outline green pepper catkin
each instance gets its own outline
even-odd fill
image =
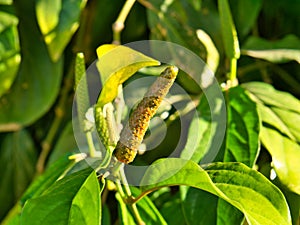
[[[132,113],[129,120],[124,128],[121,133],[120,138],[114,151],[114,155],[119,161],[127,164],[133,161],[137,153],[137,150],[143,139],[149,125],[150,120],[155,114],[164,97],[166,96],[175,80],[178,72],[178,68],[174,66],[171,66],[166,68],[152,85],[146,93],[141,101],[136,108]]]
[[[111,144],[109,140],[110,140],[109,135],[107,124],[103,113],[103,108],[97,105],[95,105],[94,110],[95,119],[95,123],[97,124],[96,128],[99,136],[102,143],[105,147],[107,150]]]

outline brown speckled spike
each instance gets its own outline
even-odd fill
[[[121,133],[120,138],[114,151],[114,154],[118,160],[122,162],[127,164],[133,161],[137,153],[137,150],[143,139],[149,125],[150,120],[155,114],[164,97],[166,96],[175,80],[178,72],[178,68],[174,66],[171,66],[166,68],[152,85],[146,93],[141,101],[131,115],[128,122],[124,128]]]

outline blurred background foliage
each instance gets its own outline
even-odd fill
[[[96,47],[113,41],[112,25],[118,16],[125,1],[119,0],[0,0],[0,173],[0,221],[20,197],[34,176],[42,172],[44,168],[66,152],[77,151],[71,124],[71,113],[74,91],[74,57],[77,52],[84,52],[87,67],[96,59]],[[300,0],[230,0],[229,2],[237,32],[242,56],[238,61],[237,77],[240,83],[252,81],[261,81],[271,84],[277,89],[288,92],[297,98],[300,98],[300,16]],[[173,42],[186,47],[205,60],[213,59],[210,65],[220,83],[227,80],[226,75],[229,69],[229,62],[226,56],[222,39],[220,17],[216,0],[176,0],[172,1],[154,0],[140,0],[135,3],[126,20],[124,29],[121,34],[121,43],[150,39],[155,39]],[[283,189],[291,205],[295,224],[299,215],[300,200],[299,195]],[[158,147],[162,155],[168,155],[168,150],[178,135],[177,129],[169,129],[170,131],[162,144]],[[270,173],[270,154],[263,149],[258,162],[262,173]],[[186,85],[189,81],[182,75],[178,79],[191,95],[199,93],[198,87]],[[152,153],[148,158],[149,162],[159,156]],[[175,128],[179,125],[175,123],[170,126]]]

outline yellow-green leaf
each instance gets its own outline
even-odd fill
[[[97,103],[100,107],[111,101],[117,96],[118,86],[126,81],[130,77],[140,69],[144,67],[151,66],[155,66],[160,65],[160,62],[145,55],[130,48],[124,46],[108,45],[101,45],[97,50],[98,59],[97,66],[100,74],[103,87]]]
[[[261,139],[263,144],[268,150],[272,156],[274,168],[279,178],[283,184],[287,186],[290,190],[300,195],[300,167],[299,163],[300,155],[300,146],[295,142],[287,137],[283,136],[278,131],[266,127],[262,127],[261,135]]]

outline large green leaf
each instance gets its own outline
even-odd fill
[[[202,160],[202,163],[207,163],[213,161],[217,155],[220,149],[225,136],[227,118],[225,102],[224,98],[222,96],[215,96],[214,92],[217,90],[211,89],[207,89],[206,92],[207,96],[214,96],[213,98],[207,99],[204,94],[201,96],[199,106],[198,104],[197,110],[191,122],[188,133],[187,142],[181,154],[181,158],[187,159],[191,159],[197,163]]]
[[[225,162],[241,162],[250,167],[254,167],[259,151],[259,139],[260,121],[256,105],[250,98],[244,89],[238,86],[228,90],[225,94],[227,103],[227,128],[225,144],[224,146],[225,150],[222,160]],[[219,225],[224,224],[241,224],[243,217],[237,210],[222,199],[218,199],[217,216],[217,222]]]
[[[217,224],[217,217],[218,197],[207,192],[199,189],[187,186],[180,186],[181,201],[182,203],[182,209],[185,216],[186,223],[191,225],[202,224],[213,225]],[[209,205],[211,207],[206,207]]]
[[[57,61],[60,57],[66,46],[69,42],[71,38],[79,26],[79,21],[81,12],[85,5],[87,1],[85,0],[38,0],[36,4],[36,10],[37,20],[47,46],[50,55],[53,61]]]
[[[101,79],[103,86],[98,101],[97,105],[101,107],[107,103],[112,101],[116,97],[118,93],[118,86],[126,81],[130,77],[140,69],[147,66],[153,66],[160,65],[160,62],[142,54],[130,48],[124,46],[106,45],[101,45],[97,50],[98,58],[97,67],[100,73]]]
[[[26,201],[32,198],[38,197],[39,196],[44,192],[57,180],[74,165],[75,161],[76,160],[70,159],[69,158],[70,154],[63,157],[62,157],[54,163],[40,176],[32,183],[23,195],[20,201],[21,204],[24,205]]]
[[[238,86],[230,89],[225,93],[227,102],[227,128],[225,149],[224,158],[223,160],[227,162],[234,161],[243,163],[250,167],[253,167],[256,161],[258,155],[259,149],[259,135],[260,123],[259,116],[257,110],[256,104],[252,101],[246,92],[242,87]]]
[[[0,131],[16,130],[23,126],[28,125],[32,123],[46,113],[54,102],[59,90],[62,74],[62,59],[55,63],[51,62],[51,59],[49,58],[46,46],[42,40],[41,35],[35,21],[35,17],[33,9],[35,1],[31,0],[25,2],[21,0],[16,0],[14,3],[20,23],[19,24],[19,29],[22,57],[20,68],[16,79],[11,88],[10,92],[0,98]]]
[[[52,224],[65,225],[99,225],[101,220],[101,206],[100,189],[97,177],[95,171],[91,171],[91,169],[87,169],[70,175],[58,181],[39,197],[28,200],[24,207],[21,218],[21,224],[28,225]]]
[[[17,27],[18,19],[14,15],[10,14],[0,11],[0,97],[10,88],[16,76],[19,66],[20,60],[19,45],[19,41]]]
[[[238,38],[234,22],[233,21],[229,4],[228,5],[228,0],[218,0],[218,9],[219,9],[221,25],[223,42],[224,44],[225,52],[228,58],[232,59],[233,58],[238,59],[240,56],[240,51]]]
[[[279,179],[275,179],[274,184],[275,182],[276,186],[280,188],[285,196],[287,200],[291,213],[293,224],[295,224],[295,225],[300,222],[300,195],[297,194],[289,190],[284,187],[283,186],[281,182],[279,182]]]
[[[226,99],[227,109],[225,109],[225,105],[221,98],[215,100],[209,104],[205,96],[201,97],[200,103],[197,109],[197,113],[192,122],[189,131],[187,143],[181,155],[182,158],[190,158],[196,162],[200,162],[205,155],[211,151],[220,151],[216,160],[227,161],[235,161],[242,162],[251,167],[254,165],[258,154],[259,146],[259,133],[260,123],[256,105],[250,98],[245,90],[239,86],[230,89],[224,93]],[[222,128],[222,123],[226,123],[227,127],[227,131],[219,132]],[[221,145],[224,139],[223,149],[221,149]],[[211,119],[213,115],[215,119]]]
[[[70,157],[67,156],[63,157],[48,168],[43,174],[33,181],[22,196],[19,202],[18,201],[15,205],[9,212],[5,218],[4,222],[3,220],[3,225],[7,225],[20,224],[20,219],[22,211],[22,208],[26,201],[30,199],[31,198],[36,197],[40,195],[45,191],[58,179],[74,165],[76,158],[77,157],[73,157],[73,159],[69,159],[69,158]],[[80,157],[78,154],[78,161]]]
[[[300,120],[300,101],[294,97],[289,93],[276,90],[273,86],[265,83],[254,82],[243,84],[243,85],[251,94],[252,99],[257,103],[258,108],[261,118],[264,123],[269,125],[276,129],[288,137],[293,141],[300,142],[300,127],[297,125]]]
[[[183,212],[182,206],[183,202],[182,202],[178,191],[176,194],[166,199],[165,199],[164,203],[160,209],[159,210],[161,213],[164,219],[166,220],[167,224],[178,225],[193,224],[188,222],[189,221],[191,217],[190,218],[189,212],[194,211],[196,211],[197,207],[197,205],[193,204],[189,204],[190,210],[192,211],[189,211]],[[197,224],[209,224],[203,222],[203,217],[205,217],[205,215],[209,215],[208,210],[200,212],[198,210],[198,217]],[[205,204],[205,201],[206,200],[202,199],[201,203]],[[210,206],[209,209],[213,209],[213,206]]]
[[[270,224],[291,224],[291,220],[288,207],[284,197],[280,190],[261,174],[256,171],[251,169],[240,163],[216,163],[211,165],[204,170],[200,166],[193,162],[180,159],[169,158],[160,160],[151,166],[147,171],[141,182],[142,190],[145,194],[161,187],[175,185],[186,185],[201,189],[209,192],[220,197],[234,206],[243,212],[249,224],[261,225]]]
[[[22,211],[22,209],[21,205],[17,204],[9,211],[9,212],[3,221],[1,221],[1,225],[20,225],[20,215]]]
[[[1,151],[0,152],[0,191],[0,218],[2,218],[13,205],[21,196],[24,191],[31,181],[34,175],[35,171],[35,166],[37,155],[34,145],[33,141],[30,136],[25,130],[22,130],[17,132],[7,134],[3,140],[0,147]]]
[[[222,110],[220,103],[215,106],[218,110],[215,110],[208,105],[206,98],[202,97],[200,104],[197,110],[200,116],[192,121],[188,136],[188,140],[182,156],[186,158],[186,154],[190,152],[192,147],[197,146],[192,158],[192,161],[199,162],[205,154],[210,151],[220,151],[216,161],[235,162],[242,162],[250,167],[254,166],[259,150],[259,134],[260,122],[255,103],[250,98],[244,89],[239,86],[224,92],[227,104],[227,115],[223,118],[227,124],[227,128],[224,140],[223,147],[215,145],[217,141],[222,142],[222,137],[220,137],[220,121],[211,121],[211,114],[217,114],[226,113],[224,109]],[[233,224],[240,224],[244,217],[238,211],[223,200],[212,196],[206,192],[200,190],[181,188],[181,192],[187,190],[187,194],[183,202],[184,213],[188,215],[189,224],[197,224],[197,219],[200,213],[196,210],[191,210],[191,205],[197,205],[196,208],[205,210],[207,206],[203,202],[203,198],[207,199],[206,203],[216,206],[207,214],[202,216],[203,223],[208,224],[215,224],[217,218],[218,224],[228,223]]]
[[[300,155],[300,146],[299,144],[284,136],[277,131],[271,128],[263,127],[261,134],[261,138],[263,145],[267,148],[270,153],[272,157],[273,163],[276,173],[283,184],[287,186],[291,190],[300,195],[300,167],[299,163]]]
[[[293,35],[288,35],[280,39],[275,41],[271,41],[258,37],[249,37],[243,46],[242,50],[242,54],[257,58],[263,59],[275,63],[282,63],[294,60],[300,63],[300,40],[297,36]]]
[[[300,121],[300,101],[288,93],[275,90],[270,84],[255,82],[244,84],[243,85],[246,89],[250,91],[253,99],[257,104],[261,118],[264,124],[263,131],[260,136],[263,144],[271,154],[273,159],[275,169],[281,181],[293,191],[299,194],[300,167],[299,163],[293,160],[299,159],[300,153],[300,149],[299,145],[300,139],[300,129],[298,125]]]

